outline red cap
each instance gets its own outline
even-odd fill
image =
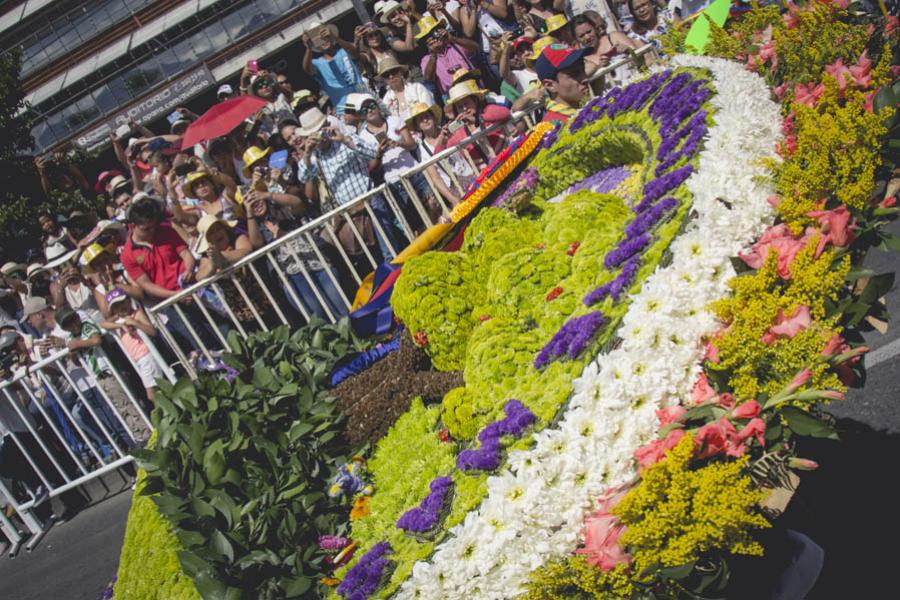
[[[551,79],[555,78],[559,72],[575,64],[584,57],[589,50],[585,48],[574,49],[564,44],[551,44],[545,48],[535,62],[535,70],[540,80]]]
[[[526,44],[532,47],[534,41],[531,37],[523,35],[517,38],[513,43],[513,47],[516,51],[521,45]]]

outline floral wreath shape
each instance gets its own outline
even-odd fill
[[[604,285],[585,289],[574,314],[532,359],[537,370],[553,362],[577,358],[589,347],[596,351],[597,337],[611,340],[627,309],[630,290],[653,272],[669,244],[686,226],[692,201],[683,184],[693,174],[697,154],[710,121],[709,99],[715,95],[707,72],[681,69],[663,71],[588,104],[566,129],[546,130],[539,155],[509,188],[523,187],[518,181],[528,182],[536,202],[552,201],[560,193],[600,189],[610,172],[624,162],[641,162],[638,178],[642,190],[630,208],[631,215],[617,243],[598,259],[597,272],[607,272]],[[416,527],[428,530],[431,547],[440,547],[448,532],[434,529],[438,520],[452,526],[442,500],[425,489],[415,495],[416,501],[404,507],[406,512],[422,509],[425,524]],[[394,577],[380,593],[391,593],[409,573],[410,552],[393,535],[390,540],[398,566]],[[394,295],[401,297],[395,308],[409,326],[429,337],[428,351],[435,351],[435,335],[403,314],[403,280],[414,260],[401,277]],[[489,439],[490,450],[474,464],[489,464],[491,473],[503,468],[503,463],[496,463],[497,439],[479,434],[478,439]],[[599,162],[576,160],[585,153],[594,153],[606,146],[611,147],[601,159],[599,173],[571,168],[573,164],[592,166]],[[473,499],[458,482],[453,501],[478,506],[478,495]],[[454,482],[467,476],[464,468],[435,474],[432,483],[451,477]],[[549,417],[546,411],[538,429],[554,422],[564,405],[556,405]],[[566,249],[566,256],[578,256],[580,243],[574,240]],[[563,290],[556,288],[547,293],[546,302],[555,302]],[[532,434],[528,434],[515,448],[526,448]],[[490,315],[481,315],[482,326],[491,324]],[[647,264],[641,259],[653,247]],[[471,459],[463,459],[462,466],[468,465]],[[462,448],[463,454],[475,451]]]

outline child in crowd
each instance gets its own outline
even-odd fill
[[[162,377],[162,373],[148,345],[140,335],[140,331],[153,338],[157,332],[142,308],[134,306],[129,296],[120,288],[114,288],[105,296],[111,318],[103,323],[103,327],[108,330],[115,331],[119,337],[123,349],[133,362],[145,388],[148,399],[153,400],[157,386],[156,379]]]

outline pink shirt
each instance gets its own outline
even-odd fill
[[[140,335],[137,330],[133,335],[127,328],[118,330],[122,344],[124,350],[132,360],[137,361],[144,357],[150,352],[149,348]],[[137,320],[137,311],[130,318]]]
[[[453,75],[458,69],[465,68],[471,70],[474,68],[467,51],[456,44],[448,43],[444,52],[436,56],[436,66],[435,75],[440,93],[446,97],[450,88],[453,84]],[[422,72],[426,73],[426,67],[430,59],[430,54],[426,54],[422,59],[420,64]]]

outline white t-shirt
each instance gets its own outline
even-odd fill
[[[398,117],[405,121],[409,116],[409,108],[415,103],[420,102],[430,106],[434,104],[434,96],[423,84],[416,82],[407,82],[404,88],[404,102],[401,104],[394,90],[389,88],[381,101],[386,105],[390,115]]]
[[[381,158],[384,171],[385,181],[389,183],[398,182],[402,173],[418,164],[416,160],[410,152],[398,145],[386,151]],[[389,140],[400,143],[401,139],[399,131],[405,126],[404,121],[398,117],[389,114],[386,119],[387,127],[386,131]],[[360,128],[359,137],[368,144],[377,147],[379,144],[374,134],[369,131],[368,127],[364,126]]]
[[[477,24],[478,28],[481,33],[481,39],[482,49],[485,53],[489,53],[490,49],[490,37],[500,37],[505,31],[496,18],[485,9],[480,7],[478,10],[478,15]]]
[[[512,70],[512,73],[516,79],[517,83],[516,87],[518,91],[523,93],[532,89],[535,85],[539,84],[539,80],[537,74],[533,71],[526,69],[522,69],[520,70]]]

